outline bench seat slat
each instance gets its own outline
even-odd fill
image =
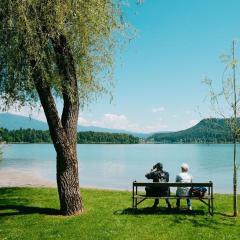
[[[211,199],[211,196],[209,195],[207,195],[203,197],[189,197],[185,196],[179,197],[175,196],[167,197],[157,197],[151,196],[139,195],[135,195],[134,198],[140,198],[155,199],[155,198],[162,199],[179,199],[177,198],[182,199],[187,199],[187,198],[199,200],[200,199]]]
[[[198,183],[179,183],[175,182],[171,183],[171,182],[166,183],[162,183],[156,182],[155,183],[151,182],[148,183],[144,182],[133,182],[133,186],[142,187],[150,186],[152,187],[156,186],[157,187],[200,187],[198,186],[207,187],[211,187],[213,186],[212,182]]]

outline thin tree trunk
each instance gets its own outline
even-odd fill
[[[234,216],[236,216],[238,215],[237,198],[237,172],[236,157],[237,151],[236,147],[237,131],[237,125],[238,127],[237,120],[238,122],[237,115],[237,101],[236,82],[236,75],[235,50],[235,41],[233,41],[232,52],[233,70],[233,81],[234,99],[234,103],[233,107],[234,113],[234,124],[233,128],[234,132],[233,131],[234,139],[234,149],[233,174],[233,204]]]
[[[234,216],[238,216],[237,198],[237,172],[236,157],[236,138],[234,141],[234,161],[233,166],[234,164],[233,175],[233,202]]]

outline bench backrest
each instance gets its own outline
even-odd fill
[[[196,183],[186,183],[170,182],[164,183],[156,182],[152,183],[146,182],[138,182],[134,181],[133,184],[133,186],[142,187],[150,186],[153,187],[184,187],[212,187],[213,185],[213,183],[212,182]]]

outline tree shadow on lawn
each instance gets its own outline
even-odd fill
[[[31,203],[30,200],[26,198],[16,197],[16,192],[19,191],[21,192],[21,189],[15,188],[0,188],[0,193],[3,197],[4,198],[0,198],[0,217],[5,217],[9,216],[22,215],[34,214],[53,215],[60,215],[60,210],[52,208],[48,208],[33,206],[28,206],[32,204]]]
[[[60,215],[60,211],[58,209],[48,208],[36,207],[32,206],[14,205],[0,205],[0,211],[7,210],[14,210],[14,212],[0,212],[0,217],[8,216],[21,215],[36,214],[53,215]]]
[[[213,230],[221,230],[227,227],[237,227],[235,223],[236,222],[231,221],[231,218],[229,217],[219,218],[219,216],[215,217],[209,216],[204,215],[206,216],[198,217],[199,218],[194,217],[180,216],[176,216],[173,220],[172,226],[174,226],[177,224],[183,224],[190,225],[197,228],[200,227],[204,227]],[[215,213],[215,215],[222,215],[224,214]]]
[[[143,208],[134,209],[130,208],[127,208],[123,210],[118,210],[113,213],[116,215],[205,215],[205,212],[202,210],[195,210],[191,211],[183,209],[179,210],[175,209],[169,209],[162,207],[154,208],[150,207],[147,207]]]
[[[215,217],[210,215],[207,211],[201,210],[194,210],[190,211],[186,209],[182,209],[178,210],[176,209],[172,209],[168,210],[167,208],[161,207],[160,207],[156,209],[149,207],[144,207],[146,208],[141,208],[137,209],[127,208],[122,210],[118,210],[113,213],[113,214],[118,215],[130,215],[134,216],[143,215],[158,215],[163,217],[172,215],[174,217],[166,219],[166,223],[170,221],[173,222],[168,225],[172,227],[173,227],[177,225],[177,224],[182,225],[188,225],[194,227],[203,227],[208,228],[214,230],[219,230],[225,227],[231,227],[235,226],[234,222],[228,221],[231,220],[230,215],[226,215],[223,213],[217,212],[213,213],[216,215],[227,216],[227,217],[219,219],[219,217]]]

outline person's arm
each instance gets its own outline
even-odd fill
[[[167,172],[165,172],[165,176],[166,182],[169,182],[169,173]]]
[[[180,176],[178,174],[176,177],[176,182],[180,182]]]

